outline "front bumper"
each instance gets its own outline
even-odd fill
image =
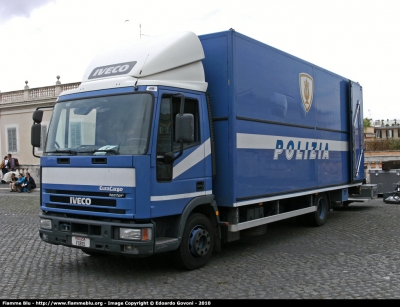
[[[41,239],[46,242],[51,244],[68,246],[74,248],[84,249],[88,251],[124,255],[134,257],[145,257],[154,254],[154,239],[146,241],[126,240],[119,238],[119,227],[146,228],[151,228],[154,235],[154,226],[152,223],[140,224],[101,221],[82,219],[61,217],[41,214],[39,218],[50,219],[52,229],[47,229],[39,228],[39,234]],[[90,240],[90,246],[84,247],[73,244],[73,237],[85,238]]]

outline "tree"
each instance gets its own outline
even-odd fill
[[[364,127],[371,127],[371,120],[373,119],[364,118],[363,123],[364,121]]]

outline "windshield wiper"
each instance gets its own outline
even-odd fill
[[[91,151],[94,153],[98,153],[102,152],[107,153],[114,153],[112,154],[118,155],[119,153],[119,151],[114,149],[98,149]]]
[[[70,150],[56,150],[54,151],[49,151],[45,152],[46,154],[49,153],[67,153],[72,155],[76,155],[77,153],[76,151]]]

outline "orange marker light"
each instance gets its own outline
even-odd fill
[[[151,240],[151,229],[149,228],[143,228],[142,231],[142,239],[143,241],[147,241]]]

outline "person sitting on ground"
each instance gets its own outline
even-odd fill
[[[25,181],[22,185],[24,193],[26,190],[26,192],[31,193],[31,190],[35,188],[36,188],[36,184],[33,178],[31,177],[29,172],[26,172],[25,177]]]
[[[11,176],[9,185],[10,187],[10,192],[16,192],[17,190],[15,184],[15,183],[17,180],[16,175],[15,177],[15,173],[12,173]]]
[[[23,174],[19,174],[19,178],[18,179],[14,184],[15,188],[16,186],[16,191],[19,193],[21,193],[23,188],[22,185],[23,185],[25,181],[25,176],[24,178]]]

